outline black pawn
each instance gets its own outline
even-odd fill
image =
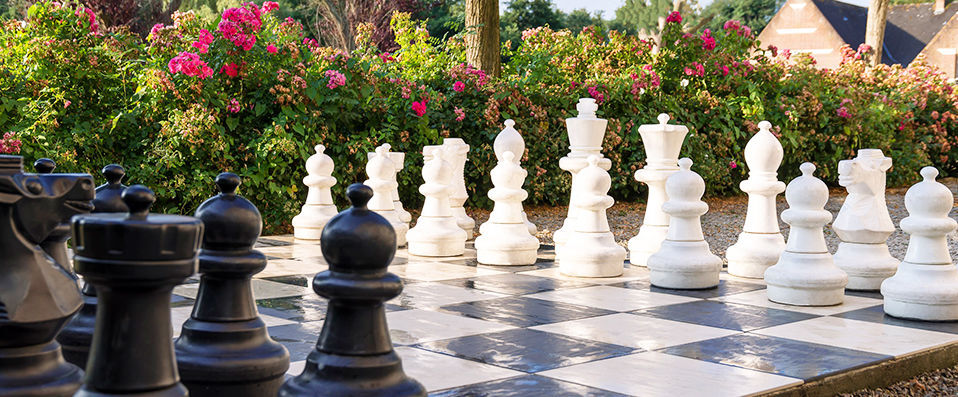
[[[86,282],[82,288],[83,304],[80,310],[56,338],[62,347],[64,358],[69,362],[82,368],[86,367],[95,326],[97,302],[96,291],[92,284]],[[107,182],[99,186],[95,190],[94,206],[93,213],[127,213],[128,209],[122,198],[122,193],[126,186],[120,183],[125,175],[124,168],[116,164],[111,164],[104,167],[101,172]],[[35,165],[38,170],[37,163],[47,159],[39,159]],[[69,223],[67,223],[67,230],[69,233]]]
[[[302,374],[287,381],[280,390],[279,396],[425,396],[426,392],[421,384],[405,375],[400,359],[393,349],[386,321],[384,302],[399,295],[403,288],[401,280],[386,269],[396,253],[396,237],[394,229],[387,220],[366,207],[373,194],[372,188],[361,184],[353,184],[348,187],[347,194],[352,206],[331,219],[324,229],[321,238],[321,250],[330,269],[316,275],[313,282],[313,291],[329,300],[327,315],[315,349],[309,355]]]
[[[177,397],[188,396],[188,391],[179,381],[173,347],[170,301],[173,288],[195,272],[197,261],[196,257],[203,231],[203,223],[198,219],[188,216],[147,214],[155,198],[153,192],[144,186],[134,185],[124,191],[122,198],[130,210],[129,214],[105,213],[74,217],[72,224],[75,248],[75,264],[77,272],[96,287],[98,294],[96,326],[84,385],[75,396],[86,397],[124,396]]]
[[[69,219],[64,219],[50,234],[46,239],[40,243],[41,248],[48,254],[58,263],[72,273],[72,264],[69,258],[66,241],[70,238],[70,230]],[[56,169],[56,164],[53,160],[46,158],[42,158],[34,161],[34,168],[38,174],[50,174]]]
[[[264,254],[252,249],[262,230],[262,219],[257,207],[235,192],[242,180],[234,173],[221,173],[215,180],[221,193],[201,204],[195,214],[205,225],[202,247],[199,254],[199,270],[202,274],[197,297],[191,317],[184,325],[175,345],[179,373],[192,397],[211,397],[218,396],[241,397],[275,396],[289,366],[289,355],[285,347],[269,338],[266,325],[258,315],[251,287],[251,277],[265,268],[267,260]]]
[[[94,194],[92,178],[85,174],[24,174],[22,157],[0,155],[0,259],[0,396],[58,397],[71,395],[80,387],[82,375],[81,369],[64,361],[59,344],[53,339],[82,304],[74,275],[50,256],[42,254],[40,246],[60,225],[74,215],[87,212]]]

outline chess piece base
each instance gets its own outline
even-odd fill
[[[673,289],[702,289],[715,287],[719,285],[719,276],[722,266],[722,260],[711,252],[706,241],[674,241],[666,239],[658,252],[649,257],[647,264],[650,271],[650,280],[652,285],[659,287]]]
[[[538,229],[537,231],[537,227],[535,224],[528,220],[528,216],[524,210],[522,213],[522,219],[527,228],[529,232],[532,236],[536,236]]]
[[[289,366],[289,355],[283,346],[269,338],[265,323],[259,317],[246,321],[210,322],[191,318],[183,325],[183,332],[175,345],[178,367],[182,383],[189,389],[191,397],[214,397],[218,396],[245,397],[270,396],[275,395],[284,380],[284,376]]]
[[[741,232],[739,236],[737,242],[727,249],[726,256],[728,263],[728,273],[738,277],[762,279],[766,270],[778,261],[786,246],[785,240],[781,233],[761,233]]]
[[[785,251],[777,264],[767,269],[765,275],[768,299],[773,302],[798,306],[826,306],[842,304],[844,295],[844,288],[847,283],[847,276],[842,270],[835,266],[831,255],[827,253],[796,253]]]
[[[888,247],[886,243],[873,244],[851,243],[841,242],[834,256],[835,264],[848,274],[849,282],[845,289],[853,290],[874,291],[879,290],[883,281],[895,274],[900,261],[890,255]]]
[[[466,232],[457,225],[453,217],[429,217],[421,216],[417,221],[417,225],[407,232],[407,242],[409,254],[418,256],[437,257],[459,256],[465,252],[465,242],[467,238]]]
[[[278,397],[352,396],[357,397],[392,396],[400,397],[409,396],[425,396],[426,392],[423,386],[403,373],[401,361],[393,350],[386,354],[363,356],[345,356],[314,350],[309,355],[302,375],[292,378],[283,385],[279,392]]]
[[[511,266],[520,265],[530,265],[536,263],[539,244],[538,238],[528,234],[528,228],[524,223],[510,224],[500,224],[487,222],[482,225],[483,234],[476,238],[475,245],[477,253],[477,261],[482,264]]]
[[[77,367],[64,361],[61,355],[61,350],[57,341],[29,346],[0,348],[0,395],[7,396],[40,397],[55,397],[70,396],[79,389],[82,384],[83,372]]]
[[[928,321],[943,321],[958,320],[958,268],[952,264],[932,265],[913,264],[906,261],[900,264],[897,273],[883,282],[881,286],[881,292],[884,297],[884,313],[895,317]]]
[[[649,257],[658,251],[668,232],[668,225],[642,225],[637,235],[628,241],[629,259],[631,264],[635,266],[646,266]]]
[[[113,393],[107,392],[102,392],[90,390],[85,387],[76,393],[73,397],[185,397],[189,395],[187,389],[181,384],[177,384],[166,388],[155,390],[151,390],[132,393],[128,392]]]
[[[88,295],[87,290],[93,290],[93,286],[88,284],[84,286],[83,305],[80,310],[56,337],[61,346],[64,359],[68,362],[81,368],[85,368],[89,355],[90,347],[92,342],[95,325],[97,301],[96,296]]]
[[[615,242],[611,232],[597,232],[593,233],[581,232],[574,232],[569,235],[570,240],[565,245],[562,260],[559,266],[559,272],[567,276],[580,277],[614,277],[621,276],[624,271],[624,262],[626,258],[626,250]]]
[[[335,205],[310,205],[304,207],[301,213],[292,219],[292,224],[294,228],[294,237],[298,239],[309,240],[320,240],[322,233],[324,227],[329,220],[338,213]]]
[[[452,215],[456,220],[457,226],[466,232],[466,241],[472,240],[474,236],[475,221],[470,217],[468,215],[463,207],[459,206],[460,207],[451,207]]]

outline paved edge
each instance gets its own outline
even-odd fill
[[[831,375],[806,383],[762,395],[762,396],[791,397],[831,396],[842,393],[850,393],[864,389],[871,389],[882,388],[904,380],[908,380],[921,374],[939,369],[949,368],[958,365],[958,341],[945,346],[941,346],[913,354],[884,361],[874,365]]]

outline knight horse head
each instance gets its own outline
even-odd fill
[[[92,177],[86,174],[32,174],[23,172],[22,156],[0,156],[0,251],[4,254],[0,259],[0,336],[5,336],[10,328],[36,325],[37,331],[33,337],[41,343],[50,331],[50,339],[80,306],[82,302],[74,277],[62,264],[57,263],[38,246],[60,224],[74,215],[90,212],[93,208],[91,202],[95,195]],[[19,345],[24,342],[0,338],[0,346]]]

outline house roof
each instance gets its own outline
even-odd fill
[[[912,61],[932,39],[952,18],[958,11],[958,1],[946,6],[944,13],[937,15],[933,13],[933,3],[890,5],[883,44],[882,62],[888,64],[900,63],[906,65]],[[813,0],[813,2],[844,41],[854,49],[864,42],[867,19],[867,8],[832,0]]]

